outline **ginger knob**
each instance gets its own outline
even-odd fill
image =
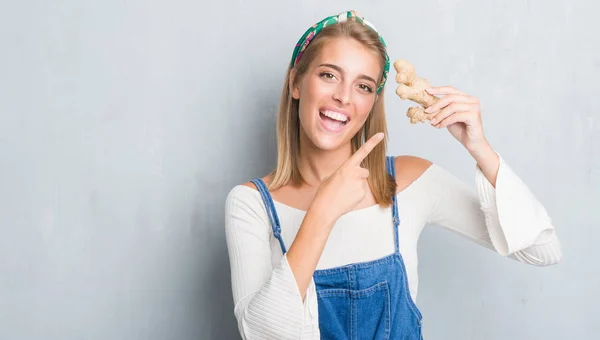
[[[432,117],[432,114],[425,113],[423,109],[433,105],[439,98],[429,94],[424,90],[431,87],[431,86],[427,80],[417,76],[413,65],[405,60],[399,59],[394,62],[394,67],[396,70],[397,74],[395,78],[399,85],[396,90],[396,94],[403,100],[410,100],[422,106],[423,107],[412,107],[408,109],[407,114],[412,124],[419,122],[424,122]]]

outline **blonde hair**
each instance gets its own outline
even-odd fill
[[[367,48],[376,52],[380,57],[382,71],[386,56],[386,50],[377,33],[352,18],[348,20],[325,27],[308,46],[294,68],[295,73],[292,86],[290,86],[292,67],[288,67],[278,110],[277,123],[277,164],[275,169],[268,175],[273,177],[268,186],[269,190],[275,190],[291,182],[296,185],[300,184],[304,181],[298,169],[298,160],[300,148],[300,127],[298,107],[298,100],[292,98],[290,89],[297,85],[307,71],[310,64],[317,56],[328,40],[339,38],[351,38],[361,43]],[[356,152],[365,141],[378,132],[386,133],[386,138],[377,145],[364,160],[361,165],[369,171],[368,183],[377,203],[383,207],[389,207],[392,203],[392,198],[396,190],[396,183],[386,170],[387,128],[384,106],[384,89],[382,89],[375,102],[372,109],[363,126],[351,140],[352,152]]]

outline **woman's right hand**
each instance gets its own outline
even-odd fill
[[[330,218],[334,221],[351,210],[362,201],[370,189],[367,179],[369,175],[368,169],[361,167],[361,163],[375,147],[384,138],[384,133],[381,132],[374,135],[364,144],[345,162],[333,173],[324,179],[317,190],[310,208],[317,207]]]

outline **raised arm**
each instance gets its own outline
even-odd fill
[[[428,222],[454,231],[504,256],[508,256],[521,262],[538,266],[557,264],[562,256],[561,247],[550,218],[543,206],[523,182],[501,158],[496,178],[496,187],[493,186],[480,168],[476,166],[476,191],[471,190],[467,185],[438,165],[432,165],[432,180],[429,188],[433,202]]]

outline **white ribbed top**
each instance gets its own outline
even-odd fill
[[[433,164],[417,179],[397,195],[399,214],[401,222],[398,230],[400,248],[405,264],[412,298],[416,300],[418,285],[418,268],[417,247],[418,239],[425,225],[434,224],[450,229],[487,248],[524,263],[539,266],[555,264],[561,259],[560,243],[545,209],[520,179],[501,158],[495,189],[476,166],[476,192],[438,165]],[[319,339],[317,296],[313,280],[310,284],[303,302],[293,274],[277,240],[273,236],[268,216],[258,190],[237,184],[227,195],[225,210],[225,229],[231,268],[233,299],[240,333],[244,339]],[[316,269],[324,269],[381,258],[394,252],[394,240],[391,207],[382,209],[378,204],[351,212],[339,218],[334,227]],[[288,250],[295,237],[306,212],[275,201],[282,230],[282,236]]]

